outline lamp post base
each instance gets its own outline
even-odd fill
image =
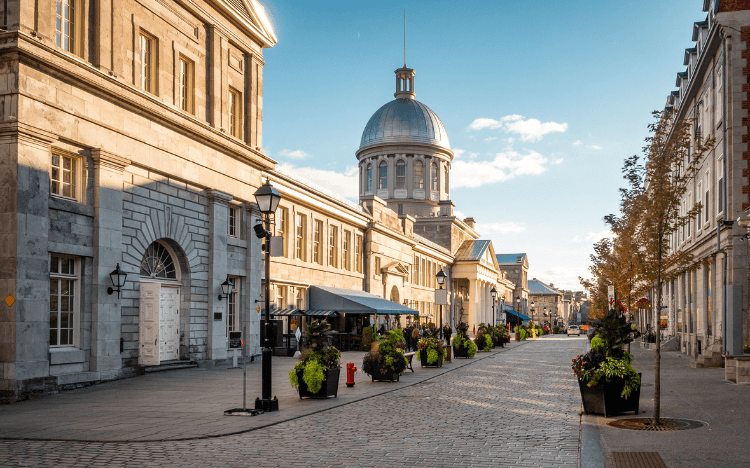
[[[271,412],[279,410],[279,406],[278,401],[276,397],[272,399],[264,399],[256,398],[255,403],[255,410],[260,410],[264,412]]]

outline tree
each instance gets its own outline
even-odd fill
[[[658,111],[653,113],[654,121],[648,127],[650,136],[646,138],[642,157],[635,155],[625,160],[622,174],[628,186],[621,189],[620,215],[606,215],[605,220],[613,232],[613,239],[604,239],[594,245],[595,251],[590,269],[595,279],[580,281],[591,291],[594,303],[601,307],[601,295],[606,296],[606,285],[613,284],[618,292],[628,292],[628,311],[631,307],[630,298],[641,295],[653,288],[656,294],[654,327],[656,331],[655,368],[655,399],[653,424],[660,425],[660,325],[659,316],[662,305],[663,285],[691,267],[693,259],[691,253],[670,248],[675,238],[701,210],[700,202],[688,207],[684,199],[690,181],[695,175],[703,158],[713,144],[713,140],[702,141],[699,135],[691,135],[692,120],[676,120],[674,113]]]

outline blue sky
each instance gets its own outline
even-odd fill
[[[394,98],[395,86],[393,71],[403,65],[403,12],[406,8],[406,65],[416,70],[415,89],[418,99],[436,112],[446,127],[456,157],[453,162],[451,196],[460,215],[475,217],[482,237],[491,239],[497,253],[529,253],[530,276],[562,288],[580,290],[578,275],[586,276],[593,243],[607,234],[602,216],[618,211],[618,188],[624,184],[620,171],[623,159],[641,151],[653,110],[662,108],[682,66],[684,49],[691,46],[692,23],[704,19],[701,0],[554,0],[376,1],[265,1],[277,29],[278,45],[265,51],[263,149],[281,164],[356,201],[357,194],[356,153],[365,124],[377,109]]]

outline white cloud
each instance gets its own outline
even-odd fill
[[[454,161],[452,169],[453,187],[477,187],[486,184],[506,181],[522,175],[539,175],[546,171],[549,164],[549,160],[537,152],[529,150],[524,154],[511,150],[501,153],[497,153],[494,159],[490,161],[462,160]]]
[[[498,138],[496,137],[488,137],[483,140],[485,141],[492,141]]]
[[[582,141],[578,140],[577,140],[573,142],[572,145],[577,146],[582,144]]]
[[[603,148],[602,146],[598,145],[589,145],[588,147],[589,149],[598,150],[602,150]]]
[[[513,222],[507,222],[505,223],[492,223],[486,224],[478,223],[476,226],[476,230],[483,236],[488,236],[494,233],[502,233],[500,234],[522,232],[526,230],[525,227]]]
[[[283,156],[285,156],[289,158],[299,160],[307,158],[311,156],[311,155],[307,153],[302,150],[293,150],[295,151],[285,149],[279,152],[279,154]]]
[[[457,148],[454,148],[453,151],[454,155],[454,159],[460,159],[463,155],[465,152],[465,150]]]
[[[466,218],[468,217],[461,211],[459,210],[454,210],[454,216],[462,220]]]
[[[613,239],[614,235],[611,230],[604,230],[597,233],[589,231],[587,235],[584,236],[580,235],[574,237],[572,241],[577,243],[584,242],[588,242],[592,243],[597,242],[605,238]]]
[[[520,135],[523,141],[538,141],[546,134],[554,132],[564,133],[568,127],[568,123],[563,123],[549,122],[543,123],[537,119],[532,118],[524,120],[525,118],[520,115],[514,114],[503,117],[500,121],[488,118],[476,118],[469,126],[469,130],[473,130],[477,131],[485,129],[502,129],[507,133],[514,133]]]
[[[562,158],[560,158],[555,160],[550,164],[557,165],[561,164],[564,160],[563,158]]]
[[[299,175],[313,183],[353,201],[358,202],[359,172],[357,167],[349,167],[343,172],[330,171],[311,167],[295,167],[291,164],[287,163],[279,164],[281,170],[290,171]]]
[[[588,276],[588,272],[585,268],[571,267],[555,267],[542,270],[537,270],[530,266],[528,274],[528,278],[534,278],[547,284],[554,284],[555,289],[564,290],[580,291],[584,289],[580,284],[578,276]]]

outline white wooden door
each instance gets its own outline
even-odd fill
[[[160,326],[159,341],[159,353],[161,361],[176,360],[179,355],[179,289],[172,287],[167,287],[162,285],[160,292],[159,313],[159,322]]]
[[[140,282],[140,289],[139,339],[139,354],[138,361],[139,365],[160,365],[159,340],[159,320],[160,284],[156,283]]]

